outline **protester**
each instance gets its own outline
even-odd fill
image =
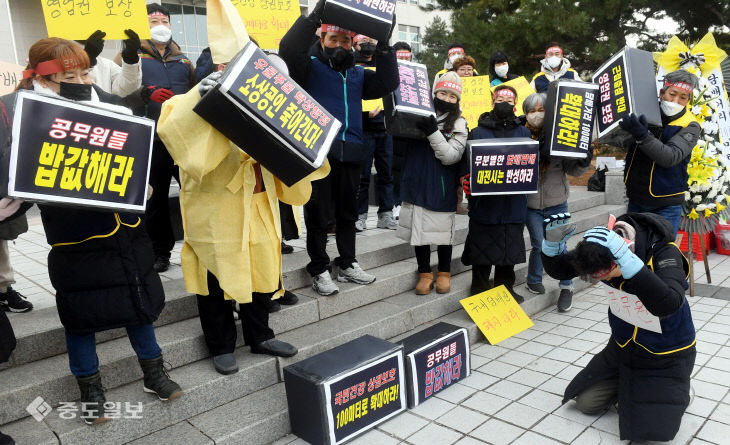
[[[686,107],[698,82],[697,77],[685,70],[681,69],[665,75],[664,85],[660,92],[660,112],[663,126],[650,128],[645,117],[632,114],[623,118],[619,125],[633,136],[621,143],[627,150],[624,174],[629,212],[649,212],[661,215],[671,222],[675,235],[678,231],[686,192],[688,188],[688,177],[687,168],[692,151],[698,140],[701,128],[693,114]]]
[[[118,56],[118,62],[100,56],[104,46],[105,32],[98,30],[91,34],[86,41],[82,42],[84,49],[89,57],[92,68],[91,73],[93,83],[107,92],[121,97],[125,97],[133,93],[140,88],[142,76],[141,66],[138,52],[141,43],[138,35],[133,30],[129,29],[124,31],[128,38],[123,41],[123,49]]]
[[[142,82],[145,87],[161,86],[177,94],[187,93],[196,83],[193,66],[181,51],[179,45],[172,40],[169,11],[163,6],[154,3],[147,5],[148,19],[150,25],[152,38],[141,43],[140,57],[142,64]],[[179,182],[178,170],[163,143],[156,133],[154,144],[150,172],[150,183],[157,192],[147,204],[145,225],[153,245],[155,256],[155,271],[162,272],[169,268],[170,254],[175,242],[170,215],[168,192],[172,176]],[[137,108],[134,113],[156,120],[160,114],[161,104],[154,102],[148,106]]]
[[[462,185],[469,199],[469,229],[462,257],[463,264],[472,266],[471,295],[477,294],[489,289],[489,278],[493,265],[495,269],[494,286],[504,285],[519,304],[525,299],[514,291],[515,278],[514,265],[525,262],[525,247],[523,235],[526,218],[527,199],[524,194],[476,196],[470,196],[470,179],[469,170],[470,156],[463,156],[461,165]],[[506,85],[498,85],[493,92],[494,109],[480,116],[478,126],[470,132],[469,139],[496,139],[514,137],[530,137],[530,132],[515,115],[517,93],[515,89]]]
[[[394,203],[393,216],[397,221],[399,217],[401,207],[400,188],[404,158],[405,147],[408,143],[401,138],[392,137],[393,143],[393,160],[391,169],[393,180],[393,199]],[[400,41],[393,45],[397,60],[412,61],[412,50],[410,44]]]
[[[0,212],[8,214],[0,223],[0,309],[5,312],[23,313],[33,310],[33,304],[23,295],[11,287],[15,282],[13,269],[10,263],[10,253],[8,247],[8,241],[14,240],[20,235],[28,231],[28,224],[25,214],[21,213],[13,218],[7,218],[11,215],[15,213],[20,205],[19,201],[4,196],[0,201]],[[5,112],[5,108],[2,106],[1,112],[3,121],[0,125],[8,125],[9,119]],[[10,137],[9,126],[6,135]]]
[[[554,81],[561,78],[580,80],[576,71],[571,68],[570,61],[564,57],[563,50],[556,41],[548,43],[544,58],[540,61],[541,67],[541,71],[534,76],[530,84],[537,93],[546,93],[550,82]]]
[[[355,259],[355,223],[358,218],[357,207],[357,194],[362,162],[365,152],[362,125],[362,99],[378,99],[398,88],[399,78],[395,53],[388,45],[389,38],[377,43],[375,54],[377,71],[373,72],[354,65],[354,55],[352,48],[354,33],[331,24],[321,24],[320,40],[311,45],[324,8],[324,0],[320,0],[308,17],[300,17],[281,40],[279,53],[288,65],[292,78],[338,119],[343,123],[332,145],[328,156],[332,171],[326,178],[313,182],[312,199],[305,205],[305,222],[307,230],[307,249],[310,259],[307,270],[313,278],[313,289],[321,295],[332,295],[340,291],[330,276],[330,261],[326,248],[329,213],[334,204],[336,223],[336,241],[340,256],[334,263],[339,266],[338,281],[371,284],[376,277],[363,271]],[[343,85],[342,90],[332,85]]]
[[[365,158],[362,164],[358,197],[358,219],[355,226],[356,231],[360,232],[367,229],[366,224],[367,219],[369,190],[372,167],[374,162],[377,175],[376,188],[379,206],[377,228],[396,230],[398,225],[393,216],[393,179],[392,175],[393,149],[392,136],[385,131],[385,123],[383,109],[379,104],[372,110],[362,112],[362,122],[365,152]],[[361,34],[354,37],[356,51],[355,64],[366,67],[375,67],[375,53],[377,41]]]
[[[461,77],[471,77],[475,75],[476,67],[476,62],[470,55],[465,55],[457,59],[453,64],[453,70]]]
[[[489,72],[492,79],[491,82],[491,86],[493,87],[518,77],[517,75],[513,74],[509,71],[509,57],[503,50],[497,50],[490,56],[489,67],[490,67]]]
[[[542,282],[543,271],[540,253],[544,236],[543,220],[550,215],[567,212],[570,187],[568,176],[578,177],[584,174],[590,165],[592,158],[592,151],[588,151],[588,156],[583,159],[559,157],[550,157],[549,146],[543,142],[543,124],[547,97],[545,93],[533,93],[523,101],[523,111],[527,119],[526,126],[530,131],[533,139],[540,141],[540,156],[538,193],[527,195],[527,226],[532,247],[529,258],[527,281],[527,287],[530,292],[537,294],[545,294],[545,288]],[[572,280],[561,280],[559,284],[561,290],[558,298],[557,307],[560,312],[567,312],[572,308],[573,285]]]
[[[399,60],[412,61],[412,51],[411,47],[408,43],[401,41],[394,43],[393,47],[396,53],[396,58]]]
[[[447,49],[447,57],[443,65],[443,69],[437,72],[434,78],[433,84],[435,85],[439,78],[439,77],[449,71],[453,71],[453,64],[456,60],[465,55],[465,48],[463,44],[457,43],[451,43]]]
[[[238,372],[238,364],[234,354],[237,336],[231,300],[240,304],[239,314],[245,342],[253,353],[290,357],[298,352],[293,345],[276,339],[268,323],[269,301],[284,294],[281,270],[281,231],[278,207],[278,199],[293,205],[302,205],[309,199],[311,188],[310,181],[326,175],[329,169],[326,165],[291,187],[287,186],[193,111],[201,96],[214,87],[227,63],[231,61],[249,40],[243,21],[235,8],[228,1],[207,1],[207,26],[212,58],[217,70],[186,94],[176,96],[163,105],[158,131],[181,172],[181,208],[186,231],[181,257],[186,290],[196,294],[201,325],[215,369],[223,375]]]
[[[415,291],[417,295],[428,295],[434,286],[434,276],[430,265],[431,245],[437,245],[438,263],[436,289],[437,293],[448,293],[450,289],[450,270],[452,250],[455,240],[456,189],[458,184],[458,164],[464,152],[468,131],[466,120],[462,117],[459,105],[462,91],[461,79],[454,73],[445,73],[437,82],[433,99],[436,116],[425,117],[416,125],[426,136],[425,140],[404,139],[405,153],[404,171],[401,188],[403,202],[397,235],[414,246],[418,265],[419,279]]]
[[[563,403],[575,398],[577,408],[585,414],[600,414],[618,402],[620,440],[643,441],[671,441],[679,429],[683,414],[690,402],[690,379],[696,355],[694,327],[688,301],[685,297],[686,280],[689,270],[689,263],[674,243],[675,234],[668,220],[650,213],[628,213],[618,218],[615,227],[596,227],[586,232],[574,251],[567,252],[566,242],[575,230],[567,215],[554,215],[546,220],[546,237],[543,243],[543,262],[548,275],[563,280],[579,276],[591,282],[601,281],[626,294],[638,297],[647,318],[653,316],[662,329],[660,333],[636,326],[620,318],[610,309],[608,314],[611,336],[605,348],[593,357],[583,370],[578,373],[566,388]]]
[[[195,67],[194,73],[196,81],[200,82],[210,74],[215,71],[215,67],[212,60],[210,47],[205,47],[202,51],[196,62]]]
[[[108,421],[104,405],[105,400],[96,352],[95,333],[109,329],[125,327],[130,341],[138,357],[144,376],[144,391],[156,394],[160,400],[175,399],[183,394],[179,385],[170,379],[164,367],[161,350],[156,341],[153,324],[164,306],[165,297],[160,278],[154,270],[149,238],[140,226],[141,219],[133,214],[43,204],[39,206],[47,240],[51,247],[48,258],[48,270],[51,283],[56,291],[56,303],[61,322],[64,327],[71,371],[76,378],[81,394],[81,403],[87,404],[81,418],[88,424]],[[82,102],[122,114],[131,114],[130,110],[118,105],[122,98],[106,93],[91,83],[89,56],[74,42],[57,38],[46,38],[37,42],[30,48],[28,65],[18,89],[28,89],[37,93]],[[1,98],[10,115],[15,93]]]

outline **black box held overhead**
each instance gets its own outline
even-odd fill
[[[622,117],[631,113],[646,116],[648,123],[655,126],[661,126],[661,119],[658,96],[656,88],[655,73],[652,53],[634,48],[626,47],[613,56],[598,69],[592,77],[593,82],[599,85],[600,93],[597,103],[598,113],[597,123],[599,140],[618,128],[618,123]]]
[[[417,139],[422,139],[427,136],[415,126],[425,116],[435,116],[431,90],[429,86],[427,69],[425,65],[406,61],[398,60],[400,83],[398,88],[391,94],[383,98],[386,131],[394,136]]]
[[[359,338],[284,368],[284,380],[292,432],[313,445],[335,445],[343,443],[406,410],[405,373],[402,346],[366,334]]]
[[[586,158],[591,147],[593,135],[593,127],[597,112],[598,86],[594,84],[570,80],[560,79],[549,84],[545,108],[546,112],[544,121],[545,143],[549,145],[550,156],[578,158]]]
[[[530,138],[517,137],[515,138],[481,139],[467,141],[467,150],[470,157],[470,191],[472,196],[489,195],[526,194],[537,193],[539,169],[539,142]]]
[[[341,126],[340,122],[285,73],[279,70],[266,54],[250,41],[228,66],[216,87],[208,92],[195,107],[194,111],[288,186],[292,185],[323,165],[331,145]]]
[[[466,329],[446,323],[441,322],[399,341],[403,346],[406,359],[406,365],[409,408],[413,408],[455,383],[461,381],[470,375],[470,345]]]
[[[326,0],[322,16],[322,23],[332,24],[351,31],[368,36],[379,41],[385,41],[388,37],[392,23],[396,4],[395,0]]]

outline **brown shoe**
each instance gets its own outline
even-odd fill
[[[416,295],[426,295],[430,294],[431,290],[434,286],[434,278],[432,273],[419,273],[419,280],[416,286]]]
[[[450,292],[450,272],[441,272],[437,272],[436,287],[436,291],[441,294],[444,294]]]

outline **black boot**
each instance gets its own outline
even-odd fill
[[[170,379],[166,369],[165,370],[162,355],[158,357],[144,360],[139,358],[140,365],[144,374],[144,382],[143,391],[156,394],[160,400],[165,401],[177,398],[183,395],[183,391],[177,383]]]
[[[81,395],[80,402],[82,406],[82,413],[81,417],[84,422],[89,425],[102,423],[110,420],[105,414],[104,404],[106,401],[101,381],[100,372],[94,374],[86,377],[76,377]]]

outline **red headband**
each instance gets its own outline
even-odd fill
[[[148,17],[165,17],[169,19],[169,16],[159,11],[155,11],[148,14]]]
[[[680,89],[691,93],[693,91],[693,87],[689,84],[684,82],[675,82],[673,83],[665,81],[664,85],[664,89],[665,91],[670,87],[675,87]]]
[[[369,37],[361,34],[357,34],[353,39],[353,41],[357,43],[358,42],[364,39],[366,39]]]
[[[63,60],[63,67],[58,60],[54,59],[38,63],[35,68],[28,69],[23,71],[23,79],[34,77],[36,75],[48,75],[71,70],[77,67],[78,63],[74,60],[68,58]]]
[[[555,51],[559,51],[562,56],[563,51],[561,47],[557,46],[553,46],[553,47],[548,48],[545,53],[547,54],[548,52]]]
[[[494,93],[494,98],[501,96],[516,98],[516,96],[514,92],[509,89],[505,88],[499,90]]]
[[[400,50],[396,51],[396,56],[399,57],[409,57],[412,55],[411,51],[405,50]]]
[[[336,25],[328,24],[324,24],[324,22],[321,26],[321,31],[322,33],[331,32],[336,32],[343,33],[350,36],[351,37],[355,37],[356,33],[352,31],[342,28]]]
[[[460,95],[462,92],[462,86],[454,82],[450,81],[440,81],[436,83],[436,85],[433,91],[437,91],[441,89],[449,89],[457,91]]]
[[[460,47],[455,47],[448,50],[448,54],[449,56],[455,53],[465,53],[464,49]]]

